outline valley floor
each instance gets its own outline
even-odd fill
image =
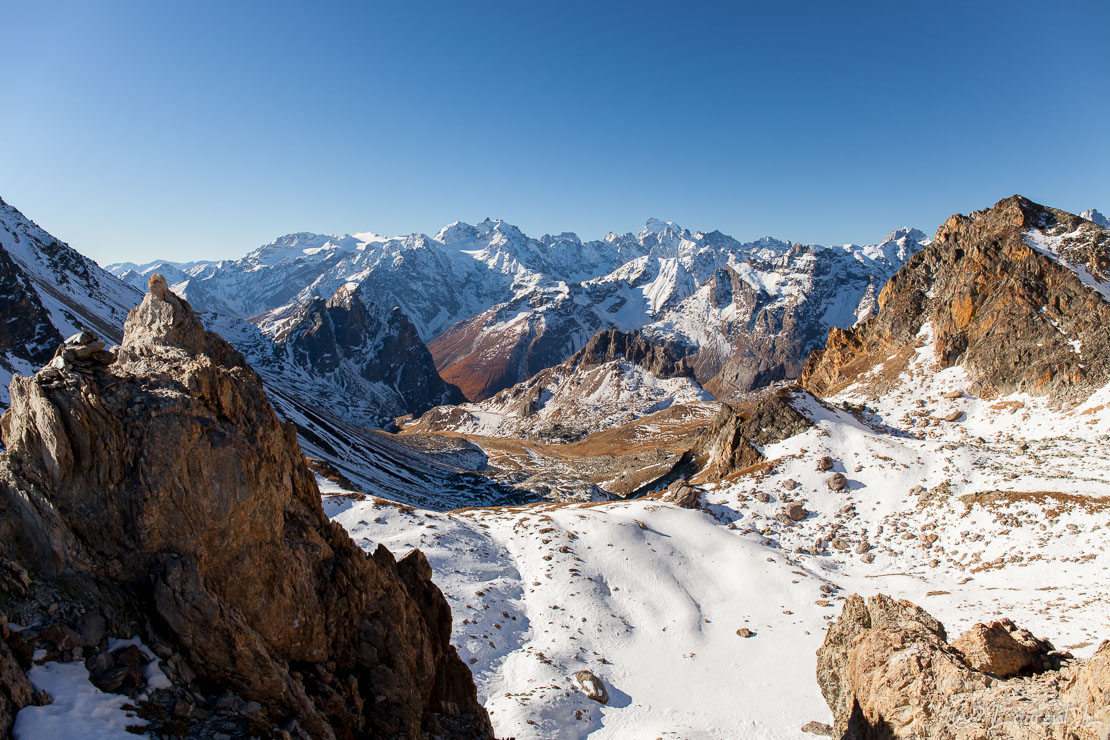
[[[793,402],[816,422],[811,430],[763,450],[770,464],[756,474],[704,487],[705,510],[687,510],[647,499],[596,503],[547,503],[435,513],[368,497],[328,494],[324,508],[368,551],[383,543],[399,556],[412,546],[424,550],[454,611],[454,642],[470,667],[498,734],[520,738],[801,738],[803,723],[832,720],[815,680],[815,653],[846,594],[882,592],[915,601],[943,621],[952,637],[980,621],[1006,616],[1079,656],[1088,656],[1110,633],[1110,437],[1110,388],[1075,409],[1061,412],[1027,396],[985,401],[970,397],[959,368],[936,372],[922,354],[898,387],[854,415],[841,407],[864,399],[852,389],[825,403],[802,393]],[[573,679],[582,668],[596,673],[609,689],[607,706],[586,698]],[[791,501],[803,503],[808,516],[796,524],[780,513]],[[850,481],[842,491],[829,491],[825,480],[838,471]],[[817,461],[827,455],[835,461],[832,470],[817,472]]]

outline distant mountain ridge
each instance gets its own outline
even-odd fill
[[[345,283],[356,283],[374,304],[399,307],[425,341],[445,382],[458,386],[468,399],[482,400],[568,358],[598,332],[643,330],[658,341],[678,341],[696,360],[699,381],[726,395],[796,375],[806,354],[820,345],[831,326],[847,326],[871,312],[878,290],[908,256],[928,242],[920,231],[904,228],[878,244],[829,247],[796,244],[767,237],[744,244],[718,231],[693,232],[673,223],[651,218],[640,231],[585,242],[571,232],[534,239],[505,221],[488,219],[476,225],[454,222],[432,236],[385,237],[370,233],[335,236],[302,233],[286,235],[240,259],[216,262],[120,264],[109,267],[123,279],[139,285],[153,270],[165,273],[175,289],[200,309],[253,321],[267,336],[276,337],[309,301],[328,298]],[[838,304],[830,311],[818,307],[830,299]],[[729,358],[738,352],[743,358],[729,365]]]

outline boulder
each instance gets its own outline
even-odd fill
[[[1005,678],[1020,674],[1040,672],[1051,667],[1052,661],[1050,654],[1054,651],[1053,645],[1046,640],[1040,640],[1027,630],[1019,627],[1007,618],[985,624],[979,623],[952,642],[952,646],[960,651],[968,665],[978,670]]]
[[[682,508],[693,509],[700,508],[702,496],[699,490],[688,485],[682,484],[668,489],[662,499],[675,505]]]
[[[866,600],[853,594],[845,603],[841,617],[831,624],[817,656],[817,680],[834,717],[833,737],[860,739],[929,737],[941,740],[996,740],[1019,737],[1029,740],[1104,740],[1110,725],[1110,642],[1104,644],[1090,661],[1071,661],[1065,654],[1044,662],[1055,667],[1030,677],[1006,679],[985,673],[969,664],[963,652],[947,642],[944,626],[917,606],[879,594]],[[1026,631],[1000,623],[996,626],[980,625],[960,639],[972,654],[1007,661],[1013,644],[1025,644],[1031,637]],[[1042,652],[1049,644],[1032,638],[1031,645]],[[1006,656],[994,648],[981,646],[1005,644]],[[1052,722],[1030,721],[1030,718],[1052,717]]]
[[[802,503],[794,502],[786,505],[782,510],[786,517],[795,522],[802,521],[809,513],[804,507]]]
[[[577,681],[588,698],[603,704],[607,704],[609,697],[606,689],[602,681],[595,674],[588,670],[580,670],[574,675]]]
[[[848,486],[848,480],[844,474],[838,472],[835,473],[826,480],[826,484],[829,489],[830,490],[835,492],[843,490]]]

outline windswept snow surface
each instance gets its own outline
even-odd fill
[[[1089,655],[1110,630],[1107,514],[1110,510],[1110,386],[1073,409],[1028,396],[986,400],[971,397],[961,368],[939,369],[933,364],[926,328],[921,349],[896,390],[875,400],[851,388],[827,403],[800,392],[792,402],[815,422],[813,429],[763,450],[773,464],[763,473],[703,488],[708,511],[686,510],[646,499],[588,504],[540,504],[434,513],[371,499],[328,497],[324,508],[369,552],[380,542],[399,554],[414,546],[425,551],[454,612],[454,642],[471,668],[498,735],[521,738],[805,738],[803,723],[832,720],[815,681],[815,653],[846,595],[884,593],[910,599],[940,618],[954,636],[980,621],[1006,616],[1079,656]],[[612,700],[605,706],[587,699],[572,679],[581,668],[593,671],[605,684]],[[810,515],[796,525],[775,517],[787,501],[802,501]],[[837,493],[825,486],[831,472],[846,474],[850,485]],[[833,471],[817,472],[816,461],[826,454],[836,461]],[[851,413],[839,405],[861,403],[867,410]],[[756,634],[746,640],[735,633],[744,626]]]

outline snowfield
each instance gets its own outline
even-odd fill
[[[498,735],[520,738],[804,738],[803,723],[832,720],[815,681],[815,653],[847,594],[881,592],[913,600],[943,621],[953,637],[980,621],[1006,616],[1079,656],[1088,656],[1110,632],[1107,513],[1110,509],[1110,387],[1070,410],[1028,396],[983,400],[968,396],[963,370],[934,368],[925,330],[920,351],[894,391],[875,400],[855,387],[825,402],[801,393],[792,402],[815,422],[814,428],[763,450],[770,465],[727,484],[704,486],[704,510],[687,510],[647,499],[584,504],[547,503],[435,513],[376,499],[331,494],[324,507],[369,552],[382,543],[399,555],[416,546],[426,553],[454,613],[454,642],[471,668]],[[584,668],[601,677],[611,698],[606,706],[587,698],[573,677]],[[787,502],[802,502],[808,516],[796,524],[780,514]],[[826,480],[836,472],[849,478],[845,490],[831,491]],[[817,471],[817,460],[832,457],[833,469]]]

